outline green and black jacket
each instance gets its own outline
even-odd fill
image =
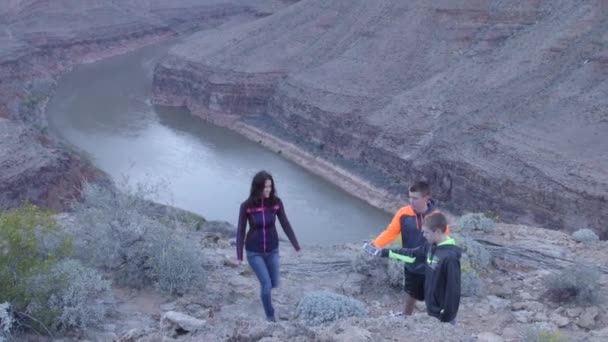
[[[449,322],[455,319],[459,306],[461,294],[461,275],[460,264],[461,250],[455,243],[454,239],[449,238],[442,242],[437,244],[426,244],[417,248],[382,249],[382,256],[402,261],[405,263],[413,263],[422,262],[425,266],[425,301],[428,314],[439,319],[444,322]]]

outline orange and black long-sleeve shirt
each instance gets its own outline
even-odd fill
[[[277,197],[274,201],[268,200],[262,200],[256,204],[251,204],[247,201],[243,202],[240,207],[237,229],[237,260],[243,260],[243,246],[249,251],[261,253],[269,252],[277,248],[279,243],[279,238],[275,223],[277,216],[285,233],[296,250],[300,249],[297,239],[285,212],[285,209],[281,200]],[[248,222],[250,229],[246,232],[246,226]]]
[[[398,210],[385,230],[377,237],[371,243],[378,247],[384,247],[394,240],[401,233],[402,248],[414,248],[422,246],[427,242],[422,233],[422,227],[425,217],[439,211],[436,208],[435,201],[431,199],[428,204],[426,213],[416,213],[413,209],[411,205],[406,205]],[[406,264],[406,269],[410,272],[420,274],[424,274],[424,263],[416,262],[411,264]]]

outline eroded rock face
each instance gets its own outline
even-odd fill
[[[0,118],[0,171],[0,207],[13,207],[19,205],[25,199],[29,200],[35,204],[51,208],[60,209],[79,196],[79,182],[83,179],[92,179],[100,177],[96,170],[77,156],[62,150],[48,143],[44,136],[37,131],[28,129],[7,119]]]
[[[47,124],[44,108],[48,94],[52,91],[55,76],[76,64],[89,62],[121,53],[186,32],[210,28],[228,23],[235,24],[266,16],[287,4],[282,1],[274,0],[238,0],[234,1],[214,0],[181,0],[173,1],[151,0],[122,1],[98,0],[9,0],[0,2],[0,118],[9,118],[12,122],[4,121],[0,123],[1,138],[0,165],[0,186],[3,205],[11,206],[24,200],[60,209],[73,195],[82,180],[98,174],[83,163],[79,157],[68,151],[46,133]]]
[[[386,0],[380,1],[304,0],[261,20],[211,33],[200,32],[172,50],[170,54],[156,69],[154,85],[157,103],[188,106],[196,114],[215,117],[238,116],[241,122],[269,131],[335,163],[396,194],[405,193],[408,182],[421,177],[433,182],[435,196],[453,211],[497,211],[503,220],[538,224],[571,231],[587,224],[606,235],[608,170],[608,139],[602,132],[608,131],[608,86],[608,34],[605,27],[608,9],[601,1],[519,1],[507,4],[499,1],[465,1],[460,3]]]

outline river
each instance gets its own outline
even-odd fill
[[[157,201],[192,211],[210,220],[221,220],[236,224],[240,203],[247,197],[252,176],[259,170],[269,170],[275,179],[277,192],[284,202],[286,212],[301,243],[328,245],[346,242],[357,242],[373,237],[389,223],[390,216],[341,190],[332,184],[306,171],[297,165],[227,129],[215,126],[191,115],[187,110],[152,106],[150,100],[153,70],[156,63],[170,47],[165,44],[140,49],[134,52],[78,67],[60,78],[56,89],[47,106],[47,114],[51,131],[88,156],[96,166],[106,172],[120,185],[146,184],[160,189],[149,194]]]

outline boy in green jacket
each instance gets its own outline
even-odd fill
[[[455,245],[455,241],[446,234],[448,225],[446,217],[440,213],[433,213],[426,218],[422,227],[422,232],[428,243],[417,248],[382,249],[381,256],[396,259],[406,263],[425,262],[424,296],[428,314],[444,322],[454,323],[459,307],[461,292],[461,280],[460,265],[461,249]]]

